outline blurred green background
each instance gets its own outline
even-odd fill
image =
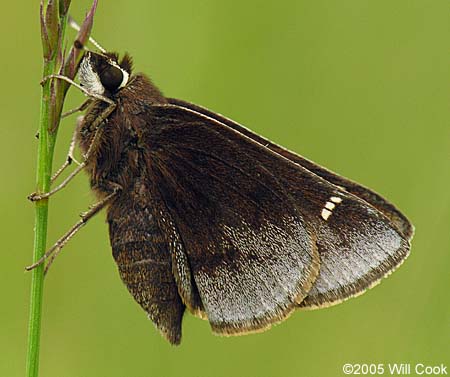
[[[411,256],[401,268],[379,286],[360,297],[325,310],[295,313],[289,320],[262,334],[231,338],[212,336],[208,323],[187,315],[184,321],[184,340],[176,349],[165,342],[122,285],[111,255],[103,213],[70,242],[46,278],[42,329],[41,376],[218,376],[341,376],[343,363],[449,363],[450,323],[449,289],[450,223],[450,139],[449,114],[450,88],[448,2],[439,0],[241,1],[100,1],[92,35],[108,49],[132,53],[137,70],[148,73],[165,94],[198,103],[237,120],[253,130],[333,170],[373,188],[398,205],[417,227]],[[30,278],[23,268],[31,262],[34,218],[34,207],[24,199],[34,188],[37,141],[33,138],[38,126],[42,61],[38,17],[38,2],[8,2],[3,3],[1,68],[3,89],[0,93],[3,119],[0,131],[3,180],[0,187],[2,240],[1,295],[0,376],[24,376]],[[49,243],[62,234],[93,201],[86,176],[81,176],[50,202]],[[63,162],[75,120],[74,116],[61,125],[54,167]],[[80,21],[91,1],[73,1],[71,13]],[[70,109],[82,101],[83,96],[72,89],[65,107]],[[75,36],[73,31],[67,32],[68,41]]]

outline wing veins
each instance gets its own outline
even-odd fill
[[[217,161],[218,161],[231,168],[237,170],[247,177],[253,180],[258,182],[260,184],[280,200],[284,200],[277,193],[265,184],[255,179],[252,175],[241,169],[241,168],[227,162],[219,157],[206,152],[185,146],[180,146],[179,149],[184,149],[201,154]],[[257,165],[265,169],[268,175],[269,174],[272,178],[276,177],[262,165]],[[279,182],[278,179],[277,182]]]
[[[259,208],[260,207],[260,203],[258,203],[253,199],[244,195],[236,188],[223,180],[217,176],[213,174],[209,174],[209,176],[222,184],[234,192],[247,201],[248,201],[252,202],[255,206]],[[190,161],[189,160],[185,160],[185,162],[191,166],[194,170],[200,173],[202,173],[202,171],[194,164]],[[232,208],[228,208],[231,209],[235,214],[239,214]],[[170,154],[174,155],[174,152]]]

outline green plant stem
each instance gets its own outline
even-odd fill
[[[49,132],[52,122],[51,95],[51,82],[47,81],[44,85],[42,91],[39,130],[39,137],[36,187],[38,192],[48,192],[50,188],[53,155],[56,138],[56,132],[52,133]],[[42,264],[31,271],[31,291],[27,358],[26,371],[27,377],[38,377],[42,307],[44,279],[44,265]],[[48,199],[36,201],[33,263],[44,255],[46,248],[48,209]],[[45,62],[44,67],[44,77],[54,72],[55,68],[55,59]]]
[[[73,79],[76,75],[78,64],[82,56],[82,50],[72,46],[68,56],[64,52],[63,44],[67,21],[67,13],[72,0],[47,0],[45,8],[42,0],[40,7],[41,35],[44,59],[43,79],[52,74],[62,73]],[[57,133],[64,101],[69,85],[65,82],[48,80],[43,83],[39,127],[39,138],[37,164],[36,193],[45,193],[50,191],[53,156]],[[44,263],[31,270],[31,290],[26,373],[27,377],[38,377],[41,326],[44,280]],[[33,265],[45,254],[46,247],[48,216],[48,198],[35,202],[35,219]],[[97,0],[94,0],[91,9],[87,14],[76,39],[83,45],[87,42],[93,23],[93,19],[97,5]]]

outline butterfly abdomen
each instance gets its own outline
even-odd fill
[[[178,288],[172,273],[172,259],[166,236],[161,232],[158,221],[149,205],[142,202],[142,192],[147,190],[145,184],[138,180],[134,188],[124,196],[122,195],[108,208],[108,220],[110,231],[110,239],[113,255],[118,267],[121,278],[128,290],[161,332],[171,343],[178,344],[181,339],[181,322],[185,307],[178,293]]]

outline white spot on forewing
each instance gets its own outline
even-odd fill
[[[331,211],[335,208],[335,204],[331,202],[327,202],[325,206],[325,208]]]
[[[324,220],[327,220],[331,214],[332,212],[329,210],[325,208],[323,209],[322,210],[321,215]]]
[[[87,54],[80,64],[79,75],[81,85],[86,88],[87,91],[94,94],[103,95],[105,91],[105,89],[102,84],[98,75],[93,69],[89,58],[89,54]]]
[[[342,202],[342,198],[334,196],[332,196],[326,203],[324,207],[321,212],[321,216],[324,220],[328,220],[328,219],[332,213],[333,209],[339,204]]]

